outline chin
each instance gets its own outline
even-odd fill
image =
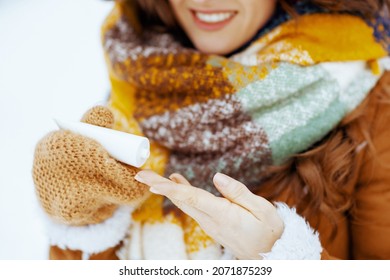
[[[225,55],[230,53],[234,51],[234,46],[230,48],[225,47],[229,45],[229,43],[222,44],[221,42],[215,39],[210,39],[209,41],[200,43],[194,42],[194,45],[196,49],[202,53],[218,55]],[[209,43],[213,41],[220,42],[217,44],[211,44]]]

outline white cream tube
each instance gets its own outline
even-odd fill
[[[112,157],[119,161],[138,168],[144,164],[150,155],[150,143],[148,138],[132,134],[106,128],[80,122],[61,121],[55,120],[58,126],[62,129],[69,130],[73,132],[95,140],[96,141],[101,144]]]

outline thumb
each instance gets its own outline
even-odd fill
[[[114,116],[111,110],[104,106],[95,106],[88,110],[83,116],[81,120],[81,121],[89,124],[107,128],[112,128],[114,124]]]
[[[273,210],[274,210],[274,206],[267,200],[263,198],[252,193],[245,185],[238,181],[222,173],[218,173],[214,176],[213,181],[216,187],[221,193],[225,198],[247,210],[253,214],[257,218],[264,221],[266,214]]]

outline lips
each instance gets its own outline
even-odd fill
[[[230,23],[237,13],[234,11],[203,11],[191,10],[194,20],[194,21],[198,28],[208,31],[215,31],[223,28],[228,24]]]

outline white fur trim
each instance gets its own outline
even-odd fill
[[[176,223],[168,221],[163,222],[149,223],[144,223],[142,231],[142,246],[145,260],[188,260],[184,239],[184,235],[182,227]]]
[[[142,240],[141,236],[142,232],[142,226],[141,222],[137,221],[133,221],[132,225],[131,225],[127,235],[123,242],[123,245],[116,253],[119,259],[124,260],[140,260],[144,259],[142,249]]]
[[[229,249],[225,248],[223,250],[223,254],[221,255],[220,260],[237,260],[237,259],[234,255]]]
[[[222,249],[220,245],[214,242],[211,242],[213,243],[207,245],[207,247],[201,248],[197,251],[189,253],[189,259],[194,260],[214,260],[221,259],[222,257]]]
[[[133,260],[140,260],[144,259],[142,249],[142,224],[139,222],[135,222],[132,227],[130,233],[129,251],[129,255],[128,259]]]
[[[54,245],[64,249],[79,250],[83,251],[85,257],[86,257],[92,254],[101,252],[118,244],[125,236],[131,223],[131,213],[134,208],[127,206],[120,206],[115,212],[113,216],[101,223],[97,224],[82,226],[69,226],[57,223],[48,217],[45,219],[47,231],[49,238],[50,245]]]
[[[276,241],[270,253],[259,254],[266,260],[301,260],[308,259],[319,260],[321,256],[322,248],[318,235],[309,225],[304,218],[297,214],[295,208],[289,208],[285,203],[276,203],[278,213],[284,223],[284,231],[280,239]]]

